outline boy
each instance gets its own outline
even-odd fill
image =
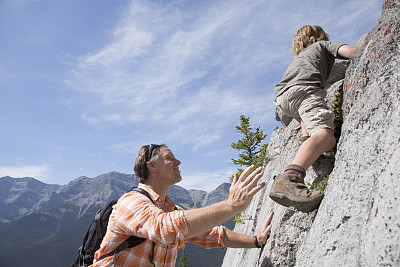
[[[310,212],[318,207],[323,197],[323,193],[319,191],[310,192],[303,182],[307,170],[321,154],[335,146],[336,142],[334,135],[334,114],[329,109],[324,99],[326,95],[325,84],[328,78],[336,57],[340,56],[348,59],[353,59],[360,48],[329,40],[328,36],[321,27],[314,25],[306,25],[297,31],[294,37],[292,45],[294,59],[284,74],[282,81],[274,86],[276,98],[275,103],[285,114],[294,118],[301,124],[303,142],[291,164],[285,168],[284,173],[276,176],[269,196],[276,202],[284,206],[292,206],[301,211]]]

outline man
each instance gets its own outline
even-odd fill
[[[252,198],[266,183],[257,184],[263,174],[260,167],[252,173],[253,166],[246,169],[239,178],[235,175],[230,190],[228,199],[204,208],[185,210],[179,207],[175,210],[175,205],[171,199],[167,197],[167,193],[172,185],[182,180],[179,168],[180,162],[166,145],[161,145],[146,145],[141,148],[136,157],[134,168],[136,174],[140,182],[138,187],[146,190],[152,198],[153,202],[145,196],[137,192],[132,191],[123,195],[114,207],[108,223],[107,232],[101,244],[100,248],[95,254],[95,263],[91,266],[175,266],[178,250],[184,248],[185,242],[192,242],[207,248],[219,247],[223,249],[227,247],[240,247],[244,248],[261,247],[266,241],[271,228],[270,222],[273,214],[272,210],[256,236],[249,236],[231,231],[222,226],[218,226],[240,212],[244,211],[251,201]],[[127,238],[132,235],[145,238],[147,240],[138,246],[122,251],[114,257],[110,256],[98,261],[101,256],[112,251]]]

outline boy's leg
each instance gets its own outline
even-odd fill
[[[326,128],[315,131],[310,137],[310,138],[301,145],[294,159],[291,164],[294,164],[300,166],[306,171],[318,158],[321,154],[330,149],[334,147],[336,143],[336,141],[333,130]]]
[[[323,193],[319,191],[310,192],[304,183],[304,178],[307,170],[321,154],[334,146],[336,142],[333,131],[333,114],[328,108],[324,99],[327,90],[311,90],[308,95],[302,99],[298,109],[301,120],[298,119],[302,126],[302,136],[305,133],[310,133],[312,137],[304,141],[291,164],[285,168],[284,173],[276,176],[269,195],[274,201],[284,206],[293,206],[301,211],[312,211],[318,207],[323,197]],[[307,131],[309,126],[310,131]]]

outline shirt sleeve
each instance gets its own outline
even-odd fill
[[[226,247],[223,241],[223,236],[224,238],[226,228],[223,226],[218,226],[213,228],[213,229],[202,234],[191,238],[186,241],[191,242],[201,246],[207,249],[219,247],[224,250]]]
[[[157,243],[170,244],[176,244],[179,246],[183,246],[188,234],[187,222],[183,210],[178,210],[170,212],[165,212],[154,204],[145,196],[134,192],[132,193],[128,193],[121,197],[118,202],[114,211],[113,218],[113,225],[112,225],[114,232],[127,235],[132,235],[148,239]]]
[[[339,56],[338,55],[338,49],[345,44],[337,41],[327,41],[325,42],[321,42],[321,43],[329,52],[330,53],[335,57]]]

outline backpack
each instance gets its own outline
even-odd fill
[[[96,213],[94,221],[91,224],[83,240],[83,242],[79,250],[79,255],[78,257],[70,267],[86,267],[92,264],[94,259],[94,255],[96,251],[100,248],[100,245],[106,233],[109,217],[113,209],[113,206],[117,203],[118,199],[114,199],[107,204],[104,209],[100,210]],[[128,248],[134,247],[140,244],[147,239],[134,236],[131,236],[118,246],[115,250],[100,257],[98,260],[114,255]],[[149,194],[146,190],[139,188],[133,188],[129,191],[135,191],[140,193],[146,196],[154,203]]]

